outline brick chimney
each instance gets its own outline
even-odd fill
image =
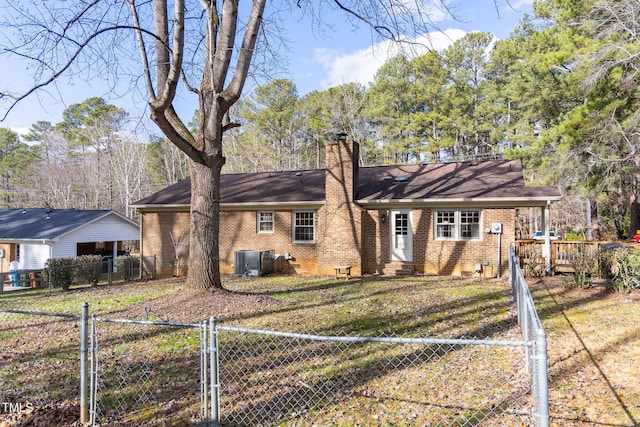
[[[339,204],[353,202],[357,195],[359,172],[359,144],[349,139],[345,133],[338,133],[332,141],[328,141],[325,148],[326,168],[326,180],[325,184],[326,198],[327,203],[337,203]]]
[[[332,274],[334,266],[352,265],[352,274],[357,275],[361,274],[362,254],[362,209],[354,203],[357,195],[359,172],[359,145],[348,138],[346,134],[340,133],[326,143],[326,158],[325,205],[319,212],[319,219],[323,225],[318,248],[318,270],[320,274]]]

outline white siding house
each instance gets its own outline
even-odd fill
[[[45,244],[21,244],[19,249],[20,257],[18,261],[21,269],[41,269],[46,263],[48,259],[52,258],[51,251],[52,246]]]
[[[0,209],[0,271],[8,271],[9,262],[17,260],[21,269],[38,269],[43,268],[48,259],[94,254],[106,255],[115,258],[122,248],[122,242],[139,241],[139,227],[137,223],[114,211],[106,210],[86,210],[64,209],[57,210],[42,208],[35,209]]]

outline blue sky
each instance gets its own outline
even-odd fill
[[[313,90],[324,90],[332,86],[352,81],[356,81],[365,85],[370,82],[377,69],[395,49],[387,43],[373,44],[370,30],[363,26],[355,30],[338,11],[327,20],[333,23],[333,30],[317,34],[306,19],[297,19],[293,11],[290,20],[286,23],[288,44],[287,51],[288,67],[275,76],[289,78],[297,85],[299,95],[303,95]],[[62,120],[62,112],[69,105],[81,102],[90,96],[101,96],[111,103],[128,111],[134,121],[138,120],[147,126],[140,132],[160,134],[153,124],[149,125],[143,99],[129,95],[113,97],[103,82],[95,79],[89,83],[74,77],[70,85],[64,77],[57,85],[21,101],[0,125],[23,132],[39,119],[56,123]],[[506,38],[516,26],[525,13],[531,13],[531,0],[471,0],[445,0],[455,9],[458,20],[453,20],[435,7],[432,16],[441,31],[419,41],[442,49],[468,32],[475,31],[490,31],[499,38]],[[16,62],[8,63],[4,57],[0,70],[0,90],[10,89],[15,92],[28,87],[32,79],[24,63]],[[190,119],[195,106],[195,100],[186,98],[178,105],[178,110],[186,121]],[[6,104],[0,104],[0,114],[4,114]]]

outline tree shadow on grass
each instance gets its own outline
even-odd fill
[[[585,369],[584,363],[575,359],[568,368],[564,367],[561,371],[554,370],[554,365],[564,362],[578,353],[585,353],[591,365],[593,366],[615,400],[617,405],[631,424],[618,424],[625,426],[629,425],[634,426],[640,425],[640,421],[632,413],[629,405],[618,391],[598,361],[599,353],[591,350],[585,342],[581,334],[571,321],[566,311],[572,308],[584,306],[591,302],[603,300],[611,296],[610,290],[604,287],[596,291],[591,291],[583,298],[574,298],[568,303],[560,303],[558,297],[573,291],[565,286],[561,291],[554,290],[552,285],[539,278],[533,285],[537,301],[548,300],[539,312],[540,317],[543,322],[547,319],[557,316],[561,316],[568,329],[580,344],[576,352],[551,363],[550,368],[550,376],[552,381],[570,377]],[[640,342],[640,331],[635,331],[627,335],[622,342]],[[614,425],[591,420],[582,420],[593,425]]]
[[[380,406],[398,405],[412,407],[429,424],[447,423],[451,419],[461,420],[468,425],[476,425],[489,419],[529,419],[531,413],[529,379],[524,367],[524,351],[514,346],[517,362],[505,368],[508,373],[498,384],[493,384],[493,377],[465,380],[462,371],[472,369],[465,375],[471,375],[501,367],[490,355],[485,368],[472,357],[464,357],[467,346],[453,345],[434,348],[430,345],[398,347],[388,355],[365,347],[373,344],[357,345],[336,358],[330,357],[318,358],[318,354],[330,353],[335,344],[320,343],[300,345],[282,344],[255,336],[251,338],[224,339],[221,343],[221,375],[225,425],[276,424],[286,419],[330,419],[332,411],[345,412],[346,401],[373,400]],[[518,327],[513,310],[505,312],[505,305],[513,305],[503,291],[480,293],[453,301],[435,302],[406,313],[364,313],[321,328],[316,332],[328,335],[379,336],[379,325],[388,325],[388,334],[396,336],[427,331],[440,322],[457,322],[455,329],[458,335],[449,334],[448,338],[485,337],[508,332]],[[481,401],[459,403],[454,396],[442,402],[425,393],[425,390],[444,390],[451,389],[445,378],[441,384],[412,391],[408,394],[397,396],[378,390],[375,394],[367,395],[367,385],[413,370],[432,370],[452,366],[449,376],[462,392],[467,384],[492,396]],[[470,322],[468,317],[477,314],[485,315],[495,320],[488,322]],[[357,303],[366,297],[355,295],[346,299],[343,295],[339,302],[351,301]],[[420,382],[414,377],[406,383],[393,384],[391,388],[407,388],[407,384]],[[438,407],[443,419],[426,419]],[[511,389],[499,391],[501,385],[509,385]],[[387,291],[381,290],[373,293],[381,296]],[[402,414],[405,409],[399,408],[397,414]],[[407,284],[407,288],[421,285]],[[454,358],[463,358],[455,364]],[[404,419],[398,415],[395,422]]]
[[[476,362],[479,354],[488,349],[479,350],[473,346],[441,344],[343,343],[244,335],[226,340],[220,344],[223,425],[273,425],[288,420],[318,421],[338,424],[351,421],[343,413],[363,402],[369,402],[369,408],[360,407],[358,417],[366,417],[371,413],[387,413],[389,425],[404,421],[407,414],[413,413],[423,423],[430,425],[449,425],[451,420],[464,420],[464,425],[477,425],[489,419],[527,419],[530,414],[526,410],[529,387],[522,354],[519,349],[508,348],[512,361],[505,367],[497,366],[490,356],[484,364]]]

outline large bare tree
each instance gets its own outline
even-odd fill
[[[437,27],[431,20],[434,13],[446,12],[447,2],[436,2],[442,10],[435,10],[432,2],[417,0],[251,0],[240,4],[239,0],[151,0],[128,0],[52,1],[30,4],[16,0],[5,6],[4,45],[0,47],[0,54],[11,54],[33,60],[34,87],[22,93],[0,93],[0,99],[9,101],[9,110],[22,99],[56,83],[60,78],[102,78],[117,89],[119,80],[144,81],[151,118],[171,142],[188,155],[191,175],[191,223],[188,276],[188,284],[193,287],[220,288],[218,235],[219,231],[220,174],[225,161],[223,153],[223,134],[236,125],[225,119],[230,108],[239,98],[264,35],[277,33],[290,10],[298,10],[314,24],[322,23],[330,11],[342,11],[351,24],[369,27],[373,37],[406,42]],[[197,94],[199,113],[196,132],[191,131],[177,113],[180,96],[185,90]],[[132,45],[138,45],[139,60],[132,60]],[[268,2],[271,20],[266,25],[264,18]],[[273,47],[265,42],[263,53]]]

